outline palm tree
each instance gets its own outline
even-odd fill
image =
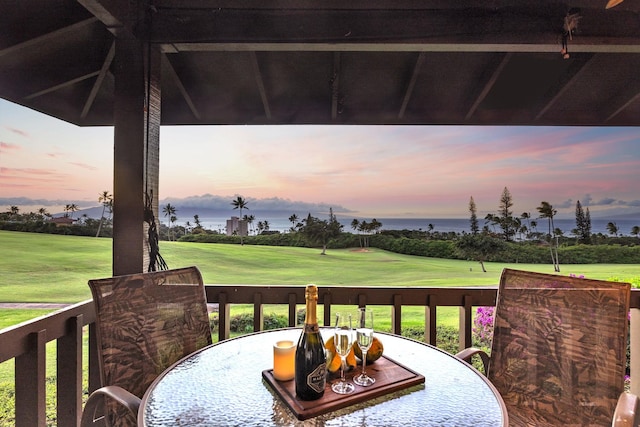
[[[298,221],[298,217],[296,214],[292,214],[288,219],[292,224],[291,231],[294,232]]]
[[[240,218],[242,218],[242,210],[245,209],[249,209],[246,200],[241,196],[237,196],[236,199],[231,202],[231,205],[234,206],[233,209],[239,209],[240,214]],[[241,243],[242,246],[243,244],[243,233],[240,233]]]
[[[108,191],[103,191],[99,196],[98,200],[102,205],[103,207],[98,229],[95,237],[99,237],[103,223],[105,210],[106,210],[110,203],[112,203],[113,197]]]
[[[617,237],[619,232],[619,228],[615,222],[608,222],[607,225],[607,229],[610,234],[615,236],[616,237]]]
[[[499,219],[496,215],[492,213],[488,213],[485,217],[485,225],[489,224],[492,226],[492,230],[495,234],[495,225],[499,223]]]
[[[171,240],[171,222],[172,217],[176,214],[176,208],[169,203],[167,203],[163,208],[162,212],[164,213],[164,216],[168,216],[168,239]]]
[[[10,213],[11,217],[17,219],[17,217],[19,213],[19,207],[14,205],[13,204],[10,208]]]
[[[635,235],[636,237],[640,237],[640,226],[633,226],[631,230],[631,235]]]
[[[531,214],[528,212],[523,212],[520,218],[527,221],[527,224],[526,228],[525,226],[522,227],[522,231],[525,232],[525,238],[528,237],[527,233],[531,228]]]
[[[540,214],[539,218],[548,218],[548,236],[551,254],[552,262],[554,266],[554,272],[560,272],[557,247],[558,245],[558,237],[556,234],[555,245],[553,245],[553,236],[556,230],[554,224],[553,219],[557,212],[549,202],[542,201],[540,206],[536,208]]]
[[[177,216],[175,215],[171,215],[169,219],[171,225],[173,228],[173,226],[177,220]]]
[[[243,218],[244,222],[245,220],[248,225],[248,228],[252,230],[253,228],[253,223],[255,219],[255,217],[253,214],[249,215],[247,215],[245,214]]]
[[[50,216],[46,208],[41,207],[41,208],[38,209],[38,214],[39,214],[41,219],[44,220],[45,218]]]
[[[357,219],[353,219],[350,224],[352,229],[356,231],[358,231],[359,244],[362,249],[363,246],[363,239],[361,234],[362,230],[362,223],[366,222],[364,220],[361,224],[361,222]]]

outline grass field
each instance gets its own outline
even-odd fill
[[[205,283],[218,284],[298,285],[314,283],[320,286],[435,286],[439,287],[497,285],[502,269],[506,267],[541,272],[554,272],[551,264],[512,264],[486,263],[486,273],[474,262],[401,255],[373,248],[366,252],[348,249],[327,251],[327,255],[322,256],[319,249],[302,248],[168,242],[161,242],[160,251],[170,268],[196,265],[201,270]],[[88,279],[111,276],[111,239],[0,231],[0,302],[41,302],[74,303],[91,298],[87,283]],[[584,275],[588,278],[629,280],[640,277],[640,264],[627,265],[613,264],[593,264],[589,265],[562,265],[562,274]],[[15,324],[46,312],[40,310],[29,312],[0,310],[0,328]],[[439,323],[457,326],[457,309],[439,309]],[[264,312],[286,313],[286,307],[266,307]],[[412,324],[414,315],[409,308],[402,320]],[[414,308],[418,321],[422,321],[424,313],[422,308]],[[241,312],[250,308],[236,307]]]
[[[201,270],[205,283],[214,284],[303,285],[314,283],[320,286],[363,286],[440,287],[496,285],[504,267],[552,273],[552,265],[486,263],[486,274],[476,262],[450,260],[401,255],[372,248],[367,252],[355,250],[328,250],[326,256],[321,256],[319,249],[168,242],[161,242],[160,251],[170,268],[195,265]],[[92,297],[86,282],[90,279],[111,276],[111,239],[0,231],[0,302],[29,302],[76,303]],[[640,265],[595,264],[591,265],[561,265],[562,274],[584,275],[590,278],[628,280],[640,285]],[[0,329],[46,314],[51,310],[0,309]],[[424,320],[424,308],[416,307],[403,310],[403,327],[422,325]],[[441,325],[458,327],[457,308],[443,308],[438,310],[438,321]],[[0,364],[0,384],[13,384],[13,361]],[[380,329],[386,329],[390,326],[389,308],[377,307]],[[47,370],[49,376],[55,371],[55,343],[48,343]],[[265,313],[286,314],[287,306],[265,307]],[[251,312],[251,306],[233,307],[232,314]],[[0,413],[0,426],[9,425],[4,423]]]
[[[478,263],[473,262],[401,255],[372,248],[367,252],[352,250],[328,250],[326,256],[320,256],[320,249],[169,242],[162,241],[159,249],[171,269],[195,264],[201,270],[205,283],[220,284],[301,285],[314,282],[319,286],[456,286],[496,285],[503,267],[553,273],[551,264],[514,264],[486,263],[487,273],[482,272]],[[74,303],[90,298],[87,279],[111,276],[111,239],[0,231],[0,302],[55,302]],[[615,264],[591,264],[587,265],[561,265],[562,274],[583,274],[590,278],[604,279],[636,277],[640,276],[640,264],[625,265]]]

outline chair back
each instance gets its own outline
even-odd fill
[[[99,358],[102,386],[118,385],[141,398],[152,382],[168,367],[190,353],[212,343],[211,333],[203,281],[200,273],[196,267],[119,276],[89,281],[95,307]],[[136,421],[121,406],[106,402],[111,425],[136,425]]]
[[[610,425],[619,396],[624,388],[630,290],[630,284],[505,269],[502,274],[497,298],[491,354],[488,377],[500,392],[508,409],[511,425],[559,426],[576,425]]]
[[[624,392],[620,395],[614,414],[613,421],[611,425],[613,427],[636,427],[640,426],[640,400],[637,395],[629,392]]]

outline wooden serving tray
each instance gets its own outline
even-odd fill
[[[300,421],[320,415],[386,394],[425,382],[424,376],[383,355],[383,356],[374,363],[366,367],[367,374],[377,380],[372,386],[364,387],[355,384],[355,390],[352,394],[342,395],[337,394],[331,390],[331,383],[339,380],[339,376],[334,379],[328,379],[323,397],[313,401],[305,401],[298,399],[295,393],[295,380],[279,381],[274,378],[272,369],[262,371],[262,376]],[[347,381],[352,382],[352,378],[361,372],[361,364],[345,374]]]

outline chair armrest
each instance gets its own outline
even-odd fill
[[[100,403],[104,402],[104,396],[115,401],[127,409],[133,416],[137,418],[138,411],[141,401],[141,399],[124,389],[118,386],[105,386],[94,391],[89,397],[86,403],[82,414],[81,427],[86,427],[93,426],[96,420],[95,413]]]
[[[640,425],[639,400],[637,396],[631,393],[625,392],[620,394],[613,418],[612,427],[635,427]]]
[[[456,357],[470,363],[471,358],[475,355],[480,356],[483,365],[485,376],[488,372],[489,362],[490,359],[488,354],[484,350],[477,348],[473,347],[469,347],[455,354],[455,358]]]

